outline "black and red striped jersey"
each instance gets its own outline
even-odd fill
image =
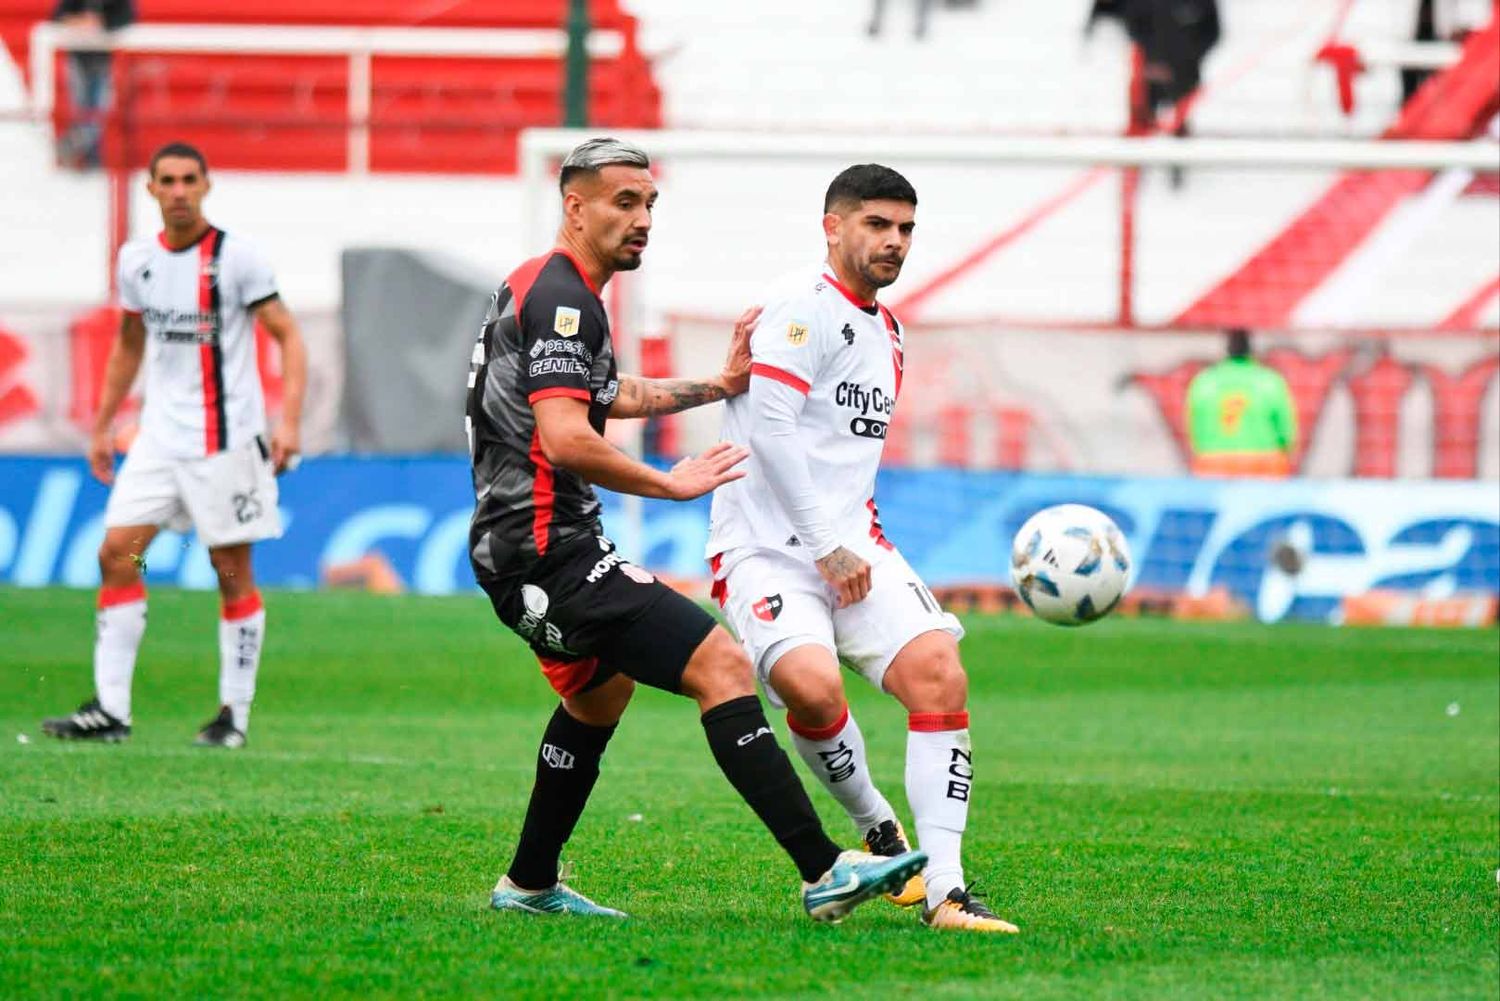
[[[246,444],[267,427],[256,354],[253,311],[278,295],[275,276],[258,251],[242,238],[211,227],[194,243],[178,250],[167,245],[164,236],[128,242],[120,250],[117,267],[120,302],[123,310],[140,316],[145,327],[144,398],[138,446],[175,458],[197,458]]]
[[[600,531],[600,504],[591,486],[575,473],[549,464],[541,449],[532,404],[549,397],[566,396],[589,403],[589,423],[602,435],[610,406],[618,391],[618,374],[606,313],[596,290],[571,255],[560,248],[526,262],[512,272],[494,294],[471,359],[465,418],[477,504],[471,524],[470,553],[477,576],[492,580],[517,574],[567,538]]]

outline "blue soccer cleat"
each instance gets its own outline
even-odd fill
[[[901,890],[909,878],[921,871],[927,861],[927,855],[920,851],[908,851],[892,857],[879,856],[856,850],[848,850],[841,853],[830,870],[816,883],[804,884],[803,897],[804,908],[813,919],[822,922],[837,923],[855,907],[876,896]]]
[[[539,891],[521,890],[504,875],[494,889],[491,898],[491,907],[496,910],[505,910],[536,914],[572,915],[621,919],[629,917],[625,912],[600,905],[573,890],[560,881],[552,887]]]

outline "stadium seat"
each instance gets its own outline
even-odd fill
[[[128,120],[106,131],[105,156],[109,161],[137,163],[146,151],[188,132],[216,165],[224,168],[338,172],[348,167],[348,61],[344,56],[160,53],[135,53],[117,62],[117,87],[130,97]],[[381,172],[512,173],[516,170],[518,134],[523,127],[561,124],[564,68],[561,59],[375,56],[371,68],[370,168]],[[274,0],[249,7],[226,3],[144,0],[137,6],[142,23],[392,27],[412,26],[411,5],[393,0],[354,5],[325,0]],[[624,46],[618,57],[594,60],[590,83],[591,120],[610,127],[653,127],[661,124],[661,95],[635,42],[635,23],[614,0],[592,0],[590,11],[594,27],[622,32]],[[422,27],[512,29],[560,28],[566,23],[566,0],[473,0],[441,9],[419,23]],[[51,14],[51,3],[13,0],[0,10],[0,35],[18,65],[27,68],[31,27]],[[60,136],[70,125],[63,73],[56,73],[54,128]]]

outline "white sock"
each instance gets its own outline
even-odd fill
[[[821,728],[804,727],[788,713],[787,720],[797,752],[826,789],[844,807],[860,837],[882,821],[895,819],[894,811],[873,783],[869,771],[863,737],[846,704],[841,717],[832,725]]]
[[[223,605],[219,631],[219,640],[221,657],[220,702],[230,708],[235,728],[243,733],[247,732],[248,718],[255,691],[256,681],[265,629],[265,612],[258,590],[245,597]]]
[[[101,706],[106,713],[126,723],[131,723],[131,688],[138,649],[146,628],[146,590],[141,582],[124,587],[101,587],[99,592],[94,660],[95,692]]]
[[[929,907],[935,907],[953,889],[965,885],[961,859],[962,836],[965,829],[973,776],[972,759],[967,713],[913,713],[909,715],[906,779],[907,797],[914,815],[917,843],[930,857],[924,873]]]

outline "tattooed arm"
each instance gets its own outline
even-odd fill
[[[613,418],[650,417],[673,413],[742,394],[748,387],[751,361],[750,339],[761,311],[758,306],[744,311],[736,323],[723,369],[716,378],[704,380],[682,379],[654,379],[625,375],[620,376],[618,393],[608,415]]]
[[[619,392],[610,410],[610,418],[629,418],[657,416],[674,413],[726,398],[731,394],[720,379],[702,381],[687,379],[651,379],[634,376],[622,375],[619,381]]]

